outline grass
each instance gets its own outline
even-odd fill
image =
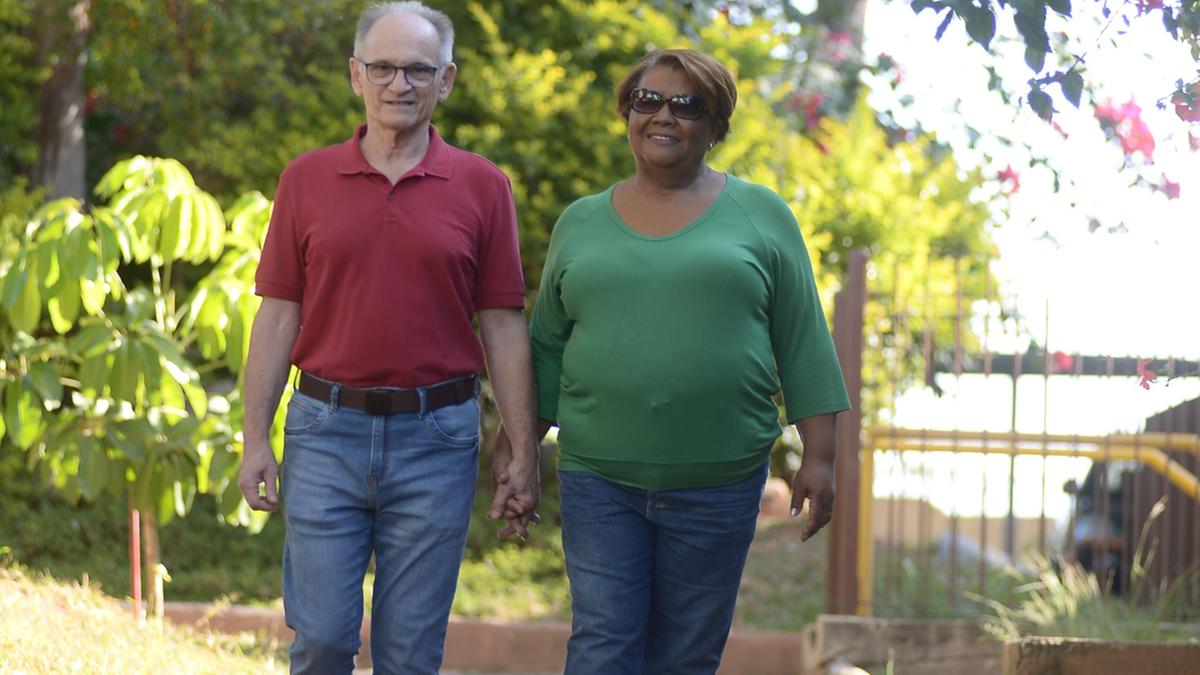
[[[749,555],[740,588],[734,621],[735,628],[774,630],[798,630],[824,612],[828,533],[822,533],[807,542],[799,541],[804,525],[803,519],[763,522],[759,527]]]
[[[975,600],[993,612],[982,621],[985,632],[999,640],[1014,640],[1028,636],[1042,636],[1088,638],[1111,641],[1151,641],[1174,642],[1194,640],[1200,636],[1200,626],[1168,623],[1164,620],[1173,616],[1176,608],[1169,593],[1146,605],[1135,605],[1122,598],[1113,596],[1104,591],[1096,576],[1073,562],[1038,558],[1032,561],[1038,572],[1036,579],[1017,588],[1018,600],[1010,605],[978,596]]]
[[[1130,573],[1131,600],[1110,594],[1095,575],[1074,562],[1040,557],[1031,558],[1031,565],[1036,571],[1036,579],[1017,587],[1018,600],[1010,605],[989,598],[975,597],[976,601],[992,611],[983,621],[984,630],[999,640],[1013,640],[1028,636],[1051,636],[1085,638],[1113,641],[1134,641],[1197,642],[1200,638],[1200,609],[1193,600],[1200,597],[1200,577],[1195,569],[1177,577],[1164,589],[1153,588],[1148,575],[1155,549],[1149,539],[1152,524],[1165,510],[1166,497],[1162,497],[1151,509],[1134,552]]]
[[[937,555],[936,546],[899,548],[889,551],[885,546],[877,545],[875,555],[873,613],[879,617],[915,619],[977,619],[988,611],[971,597],[1010,599],[1014,596],[1014,588],[1033,579],[1013,570],[991,565],[985,567],[981,586],[977,561],[961,561],[953,567],[944,556]]]
[[[552,540],[552,546],[519,548],[509,547],[492,549],[478,558],[467,557],[462,564],[452,612],[458,616],[518,621],[558,620],[570,621],[570,601],[566,575],[562,557],[561,539],[556,531],[549,536]]]
[[[60,582],[11,568],[0,570],[0,672],[19,674],[72,672],[133,674],[142,673],[286,673],[286,660],[279,658],[277,647],[249,635],[225,636],[146,621],[135,621],[124,607],[89,584]]]

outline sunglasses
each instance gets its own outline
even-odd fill
[[[630,107],[636,112],[644,114],[655,114],[666,104],[672,115],[679,119],[690,120],[698,119],[704,115],[706,111],[705,103],[701,97],[692,94],[680,95],[667,98],[658,92],[638,87],[631,92]]]

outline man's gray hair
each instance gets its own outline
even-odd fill
[[[415,0],[379,3],[369,6],[359,15],[354,42],[354,55],[361,56],[362,43],[372,26],[382,17],[391,14],[412,14],[425,19],[432,24],[439,36],[439,66],[443,66],[453,61],[454,28],[451,20],[445,13],[431,8]]]

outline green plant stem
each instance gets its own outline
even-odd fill
[[[174,265],[173,261],[167,261],[164,265],[163,286],[158,292],[165,304],[165,309],[159,323],[161,330],[165,333],[173,333],[174,326],[167,327],[166,323],[166,317],[172,317],[172,323],[175,323],[175,313],[174,290],[172,285],[173,269]]]
[[[166,309],[163,292],[163,281],[160,266],[154,263],[154,258],[152,257],[151,262],[152,288],[155,299],[155,304],[156,322],[160,329],[165,329],[165,315]]]

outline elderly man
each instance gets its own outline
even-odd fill
[[[347,142],[301,155],[283,171],[256,281],[263,302],[254,323],[246,372],[245,450],[238,482],[251,508],[274,511],[282,495],[287,528],[283,565],[286,620],[297,635],[291,649],[292,672],[349,673],[358,648],[363,606],[362,581],[372,554],[375,558],[371,645],[374,668],[381,673],[435,673],[441,663],[445,632],[473,503],[479,443],[478,372],[485,361],[513,452],[499,480],[492,512],[523,536],[538,499],[536,446],[533,436],[533,383],[512,192],[506,176],[488,161],[444,143],[430,122],[435,106],[450,94],[457,70],[452,60],[453,28],[448,17],[415,1],[370,6],[360,17],[349,67],[353,91],[363,99],[367,120]],[[286,417],[283,459],[276,491],[276,461],[267,435],[292,363],[299,369]],[[482,347],[471,325],[477,313]]]

